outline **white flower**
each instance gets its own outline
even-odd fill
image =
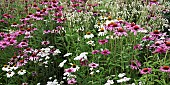
[[[22,70],[22,69],[18,71],[19,76],[20,75],[24,75],[26,72],[26,70]]]
[[[37,85],[40,85],[40,83],[37,83]]]
[[[53,77],[49,77],[50,81],[52,78]]]
[[[6,74],[8,78],[12,77],[15,73],[12,71],[10,71]]]
[[[72,55],[72,53],[67,53],[62,57],[66,57]]]
[[[89,73],[92,75],[95,73],[93,71]]]
[[[81,53],[79,56],[78,56],[73,59],[75,60],[86,59],[87,61],[87,56],[85,55],[89,53],[86,52]]]
[[[89,39],[94,37],[94,36],[91,32],[87,32],[86,36],[85,34],[84,37],[85,39]]]
[[[4,71],[8,71],[7,72],[12,70],[9,65],[3,65],[5,66],[1,69]]]
[[[95,71],[98,73],[101,71],[97,70]]]
[[[50,57],[48,56],[46,56],[45,59],[46,60],[50,59]]]
[[[90,68],[91,72],[93,69],[94,68]]]
[[[54,46],[49,46],[49,48],[54,48]]]
[[[59,67],[63,67],[64,65],[67,61],[68,60],[65,60],[59,64]]]
[[[107,83],[103,84],[105,85],[109,85],[114,84],[113,80],[107,80]]]
[[[18,66],[13,66],[12,69],[14,70],[18,69]]]
[[[57,49],[53,52],[53,56],[58,54],[61,53],[59,49]]]
[[[117,76],[120,78],[124,77],[126,74],[125,73],[121,73]]]
[[[91,40],[85,43],[89,44],[87,45],[93,45],[94,43],[95,42]]]

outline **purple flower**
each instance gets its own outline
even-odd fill
[[[75,78],[74,78],[67,80],[67,83],[70,84],[74,84],[78,81],[75,80]]]
[[[130,67],[133,69],[138,70],[136,69],[140,69],[138,68],[142,65],[141,64],[138,60],[132,60],[131,63]]]
[[[102,51],[101,54],[106,55],[110,54],[110,51],[106,49]]]
[[[127,36],[128,35],[124,29],[122,28],[118,28],[117,31],[116,29],[114,34],[117,36],[124,36],[122,35]]]
[[[100,45],[103,44],[107,43],[109,41],[106,39],[102,40],[98,40],[98,41]]]
[[[76,71],[76,69],[74,68],[69,68],[64,70],[66,74],[67,73],[71,73]]]
[[[91,63],[90,62],[89,67],[94,68],[96,68],[100,65],[95,63]]]
[[[47,45],[51,43],[48,41],[42,41],[41,44],[43,45]]]
[[[93,49],[92,54],[96,54],[100,52],[99,50],[94,50]]]
[[[147,74],[151,73],[152,68],[142,68],[144,69],[140,70],[140,73],[143,74]]]
[[[165,72],[170,72],[170,67],[168,66],[161,66],[160,69],[160,71]]]

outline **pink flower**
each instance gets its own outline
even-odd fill
[[[142,68],[144,69],[140,70],[141,75],[142,74],[146,74],[151,73],[152,68]]]
[[[100,52],[99,50],[94,50],[93,49],[92,54],[96,54]]]
[[[18,48],[27,47],[28,45],[28,43],[26,42],[20,42],[17,46]]]
[[[26,60],[19,60],[17,63],[17,67],[25,65],[27,62]]]
[[[127,36],[128,35],[124,29],[122,28],[118,28],[117,31],[116,29],[114,34],[117,36],[124,36],[122,35]]]
[[[109,41],[106,39],[102,40],[100,40],[98,41],[100,45],[103,44],[107,43]]]
[[[168,48],[159,47],[155,49],[156,50],[151,53],[166,53],[167,49]]]
[[[106,49],[102,51],[101,54],[106,55],[110,54],[110,51]]]
[[[165,72],[170,72],[170,67],[168,66],[161,66],[160,69],[160,71]]]
[[[41,44],[43,45],[47,45],[51,43],[48,41],[42,41]]]
[[[132,60],[131,63],[130,67],[133,69],[137,70],[141,65],[141,63],[137,60]]]
[[[131,30],[132,33],[133,31],[135,36],[136,35],[138,34],[136,33],[140,31],[144,29],[142,28],[138,25],[133,25],[135,26],[131,27],[130,31]]]
[[[138,49],[141,50],[142,48],[141,44],[138,44],[134,46],[134,50]]]
[[[34,61],[38,60],[39,58],[36,53],[33,53],[29,58],[29,60]]]
[[[87,66],[88,64],[88,60],[86,59],[81,58],[80,61],[80,65],[83,66]]]
[[[91,63],[90,62],[89,67],[94,68],[96,68],[100,65],[95,63]]]
[[[73,78],[71,79],[70,79],[66,82],[69,84],[75,84],[77,81]]]
[[[74,68],[67,68],[69,69],[65,69],[66,74],[67,73],[71,73],[76,71],[76,69]]]

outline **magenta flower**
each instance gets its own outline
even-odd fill
[[[145,36],[141,39],[144,41],[150,41],[155,39],[150,36]]]
[[[18,48],[27,47],[28,45],[28,43],[26,42],[20,42],[17,46]]]
[[[69,84],[74,84],[78,81],[74,80],[76,79],[74,78],[70,79],[66,82]]]
[[[130,67],[133,69],[138,70],[136,69],[140,69],[138,68],[142,65],[141,64],[138,60],[132,60],[131,63]]]
[[[90,62],[89,67],[94,68],[96,68],[100,65],[95,63],[91,63]]]
[[[25,65],[27,62],[26,60],[19,60],[17,63],[17,67]]]
[[[86,59],[81,58],[80,61],[80,65],[83,66],[87,66],[88,64],[88,60]]]
[[[144,69],[140,70],[140,73],[143,74],[147,74],[151,73],[152,68],[142,68]]]
[[[137,50],[135,49],[141,50],[142,48],[141,44],[138,44],[134,46],[134,50]]]
[[[41,44],[43,45],[47,45],[51,43],[48,41],[42,41]]]
[[[38,60],[39,58],[36,53],[33,53],[29,58],[29,60],[34,61]]]
[[[170,67],[168,66],[161,66],[160,69],[160,71],[165,72],[170,72]]]
[[[98,41],[100,45],[103,44],[107,43],[109,41],[106,39],[102,40],[98,40]]]
[[[150,35],[155,38],[157,38],[161,36],[163,34],[157,30],[156,30],[152,32],[150,32]]]
[[[122,35],[127,36],[128,35],[124,29],[122,28],[118,28],[117,31],[116,29],[114,34],[117,36],[124,36]]]
[[[159,47],[155,49],[156,50],[151,53],[166,53],[167,49],[168,48]]]
[[[74,68],[67,68],[69,69],[65,69],[65,73],[71,73],[76,71],[76,69]]]
[[[101,54],[106,55],[110,54],[110,51],[106,49],[102,51]]]
[[[142,31],[144,29],[142,28],[138,25],[133,25],[135,26],[131,27],[130,31],[131,29],[131,32],[134,32],[134,35],[137,35],[137,32]]]
[[[96,54],[100,52],[99,50],[94,50],[93,49],[92,54]]]

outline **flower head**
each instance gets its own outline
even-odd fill
[[[165,72],[170,72],[170,67],[168,66],[161,66],[160,69],[160,71]]]
[[[142,68],[144,69],[140,70],[141,75],[142,74],[146,74],[151,73],[152,68]]]

